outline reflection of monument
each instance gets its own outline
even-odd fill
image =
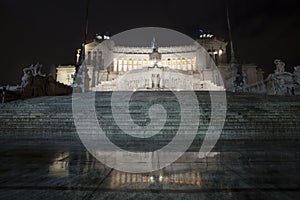
[[[186,152],[180,159],[178,163],[177,162],[173,163],[169,166],[161,170],[153,172],[140,174],[141,173],[130,173],[118,171],[116,170],[111,173],[110,187],[115,188],[125,188],[129,185],[134,185],[140,188],[147,188],[154,184],[162,186],[166,189],[174,189],[182,187],[185,187],[185,189],[197,189],[202,188],[203,184],[202,177],[205,177],[207,172],[217,170],[221,161],[221,154],[218,152],[212,152],[208,154],[205,161],[193,166],[189,165],[184,166],[179,163],[191,163],[195,162],[198,158],[198,154],[193,152]],[[214,166],[207,165],[206,161],[207,162],[213,162],[217,164]]]
[[[67,152],[63,152],[56,155],[56,156],[51,164],[50,166],[49,164],[49,175],[52,176],[68,176],[69,174],[69,165],[68,161],[64,160],[69,156],[69,153]]]
[[[173,189],[176,185],[178,186],[187,185],[191,187],[195,187],[200,188],[202,183],[201,180],[201,175],[199,171],[195,171],[178,173],[174,173],[165,175],[159,174],[148,175],[142,174],[137,174],[129,173],[114,171],[114,173],[112,173],[111,182],[111,187],[120,187],[125,186],[131,184],[141,184],[148,185],[156,183],[157,184],[161,184],[165,186],[166,187],[170,185],[172,185]]]

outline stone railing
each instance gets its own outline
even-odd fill
[[[259,82],[258,82],[248,85],[246,85],[245,90],[246,92],[253,93],[266,94],[267,92],[266,85],[268,80],[266,79],[267,80],[263,80]]]

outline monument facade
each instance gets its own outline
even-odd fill
[[[169,89],[186,90],[232,90],[232,83],[233,79],[230,65],[227,61],[227,55],[226,50],[227,42],[210,34],[203,34],[196,41],[194,45],[168,46],[159,46],[155,40],[147,47],[122,46],[114,44],[108,37],[100,40],[96,38],[86,44],[84,49],[85,61],[83,64],[86,70],[85,79],[85,90],[96,91],[125,90],[145,90],[158,89],[165,90]],[[242,66],[245,82],[248,85],[255,83],[263,79],[263,71],[255,65],[248,64]],[[72,75],[72,70],[75,74],[75,67],[68,66],[68,73],[61,65],[57,69],[57,81],[61,82],[66,84],[66,80]],[[217,67],[213,69],[211,62],[215,63]]]

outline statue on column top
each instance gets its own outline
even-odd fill
[[[158,46],[159,45],[157,45],[155,37],[153,37],[153,39],[151,43],[152,50],[155,52],[156,50],[157,52]]]

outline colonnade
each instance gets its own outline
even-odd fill
[[[148,58],[129,58],[126,57],[122,58],[114,58],[113,65],[113,71],[115,72],[128,71],[136,69],[141,69],[142,67],[146,67],[151,66],[151,64]],[[193,70],[194,72],[196,69],[196,57],[163,57],[161,61],[161,66],[179,70],[189,71]]]

